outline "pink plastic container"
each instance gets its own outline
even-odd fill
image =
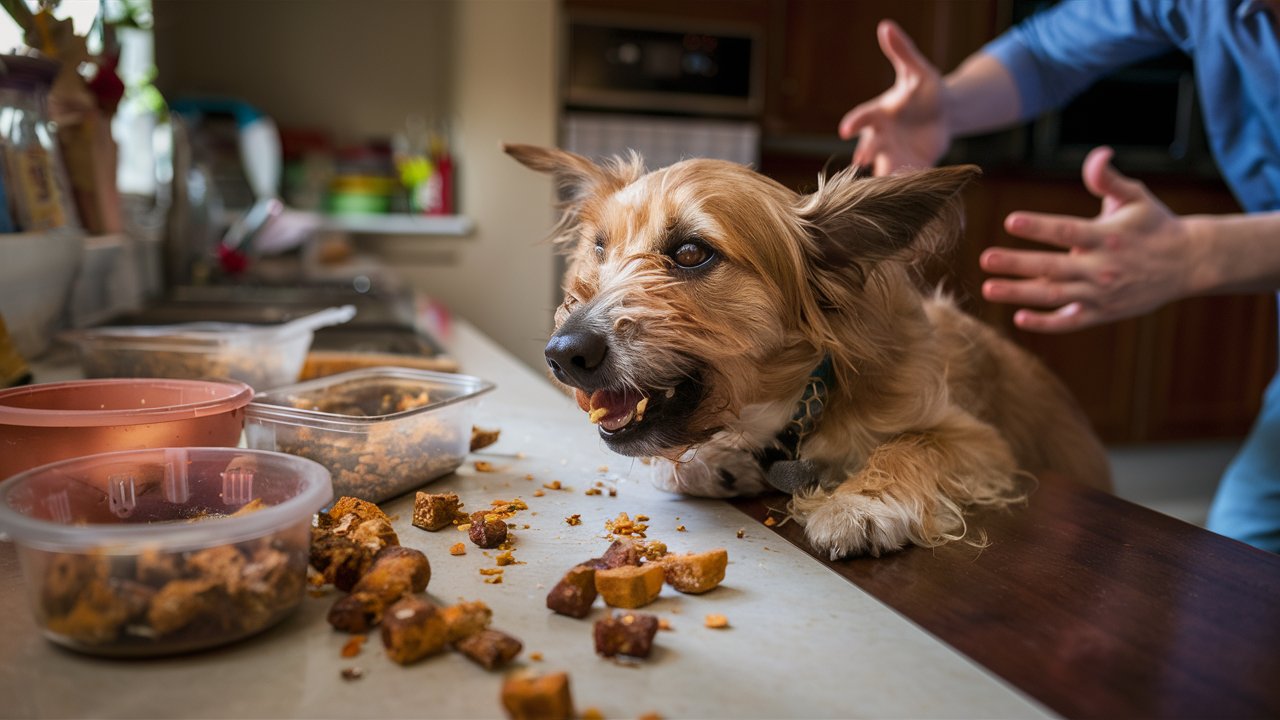
[[[238,444],[245,419],[245,408],[252,399],[254,391],[242,382],[158,379],[104,379],[41,384],[0,391],[0,480],[26,469],[67,458],[108,451],[181,446],[232,447]]]

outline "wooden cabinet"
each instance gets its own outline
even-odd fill
[[[997,28],[997,0],[770,0],[768,71],[763,129],[766,134],[834,136],[839,119],[853,106],[886,90],[894,80],[892,67],[879,48],[875,30],[879,20],[893,17],[937,68],[952,68],[993,36]]]

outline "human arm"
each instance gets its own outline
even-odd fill
[[[1013,235],[1067,250],[1020,250],[990,247],[979,259],[984,271],[1008,277],[986,280],[981,291],[987,300],[1049,310],[1018,309],[1013,322],[1024,330],[1053,333],[1070,331],[1143,314],[1181,297],[1236,292],[1259,292],[1280,289],[1280,213],[1179,216],[1173,213],[1140,182],[1124,176],[1111,166],[1111,148],[1097,148],[1088,155],[1082,172],[1087,189],[1102,200],[1102,210],[1094,219],[1016,211],[1006,218],[1005,229]]]

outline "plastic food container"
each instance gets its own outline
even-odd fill
[[[64,333],[64,337],[77,345],[84,375],[91,377],[156,377],[202,379],[231,379],[245,382],[258,391],[296,382],[316,329],[350,320],[356,314],[353,305],[329,309],[277,325],[261,325],[206,322],[159,326],[104,327]]]
[[[310,458],[325,466],[332,474],[335,494],[354,496],[377,503],[427,483],[456,469],[469,451],[472,415],[480,396],[494,387],[492,383],[468,376],[400,368],[384,367],[336,374],[257,395],[247,410],[245,436],[248,447],[279,451]]]
[[[328,472],[314,462],[283,454],[231,448],[161,448],[97,454],[48,464],[25,471],[0,484],[0,528],[9,533],[16,546],[35,619],[48,639],[79,651],[111,656],[142,656],[185,652],[233,641],[268,628],[298,606],[305,592],[312,515],[333,498]]]
[[[0,480],[23,470],[61,459],[109,451],[174,446],[216,446],[231,447],[238,444],[253,390],[242,382],[153,379],[82,380],[17,387],[0,391]]]

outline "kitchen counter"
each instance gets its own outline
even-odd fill
[[[650,712],[669,718],[894,717],[1036,717],[1048,714],[1045,707],[973,662],[727,502],[672,497],[650,487],[646,465],[609,453],[571,400],[465,323],[457,324],[450,350],[468,373],[494,380],[499,388],[484,399],[477,424],[502,429],[500,442],[469,458],[461,471],[429,485],[432,491],[456,491],[470,510],[488,506],[491,500],[520,497],[530,507],[514,519],[517,565],[506,566],[501,584],[486,584],[479,570],[496,565],[491,555],[468,543],[466,556],[450,556],[448,546],[466,539],[453,528],[430,534],[411,526],[411,495],[386,503],[403,545],[423,550],[434,569],[427,593],[441,604],[477,598],[494,608],[493,624],[525,642],[516,668],[569,672],[577,710],[595,708],[608,717],[637,717]],[[149,660],[110,660],[70,653],[46,641],[35,629],[11,543],[0,543],[0,685],[4,717],[175,717],[262,718],[501,717],[501,672],[487,672],[454,652],[401,668],[386,657],[376,634],[353,659],[339,654],[348,636],[331,630],[324,617],[337,594],[306,598],[300,610],[275,627],[246,641],[198,654]],[[610,662],[594,654],[591,624],[607,612],[599,602],[584,621],[553,614],[543,605],[547,591],[573,564],[599,555],[608,545],[604,523],[622,513],[650,516],[648,538],[664,541],[675,552],[727,547],[730,560],[724,585],[702,596],[682,595],[665,586],[658,601],[643,609],[668,620],[673,630],[658,633],[652,658],[632,664]],[[707,629],[702,619],[712,612],[728,617],[729,629]],[[596,482],[617,489],[617,496],[584,494]],[[355,666],[365,672],[361,680],[343,681],[340,671]],[[476,472],[474,459],[491,462],[496,472]],[[564,519],[577,514],[582,524],[571,527]],[[546,489],[558,479],[565,490]]]
[[[469,373],[495,381],[499,388],[484,398],[477,424],[502,429],[500,442],[471,457],[459,472],[428,487],[457,492],[471,510],[518,496],[530,505],[514,519],[517,564],[505,567],[502,584],[487,584],[479,570],[496,566],[493,555],[466,543],[466,556],[450,556],[447,547],[466,538],[452,528],[432,534],[410,526],[411,496],[386,503],[403,544],[425,551],[433,564],[429,596],[443,604],[478,598],[494,608],[494,626],[519,637],[526,645],[514,668],[569,672],[578,711],[593,707],[608,717],[789,718],[830,717],[1275,717],[1280,714],[1280,558],[1054,476],[1041,478],[1025,507],[972,514],[969,527],[986,540],[835,562],[813,557],[795,523],[762,524],[786,499],[776,495],[726,502],[678,498],[651,488],[647,465],[609,453],[571,400],[463,321],[447,347]],[[221,718],[500,717],[501,673],[489,673],[453,652],[401,668],[387,659],[375,634],[356,658],[340,657],[348,636],[330,630],[324,617],[337,594],[307,598],[298,612],[257,637],[209,652],[154,660],[108,660],[70,653],[48,642],[34,628],[12,546],[0,542],[0,717],[217,717]],[[679,552],[727,547],[730,561],[724,585],[703,596],[685,596],[665,587],[659,601],[643,609],[669,621],[650,660],[623,665],[596,657],[591,624],[607,613],[600,602],[584,621],[556,615],[544,608],[545,593],[572,564],[599,555],[608,544],[605,522],[623,512],[650,517],[648,536]],[[63,379],[75,371],[58,362],[35,367],[40,381]],[[713,612],[729,618],[729,629],[707,629],[702,619]],[[343,668],[362,669],[360,680],[340,680]],[[618,494],[585,495],[597,482]],[[495,472],[477,472],[476,460],[489,462]]]

